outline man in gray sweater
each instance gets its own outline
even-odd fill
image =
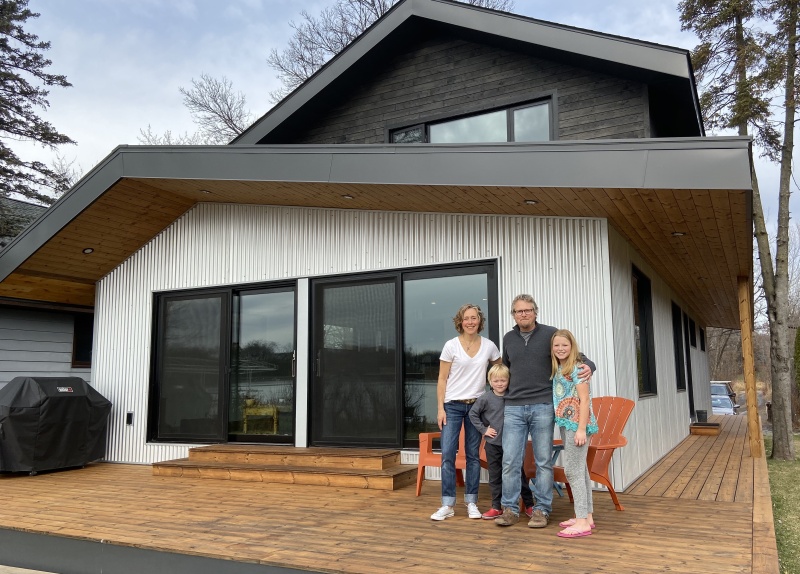
[[[514,298],[511,311],[517,325],[503,337],[503,363],[510,368],[510,385],[505,397],[504,426],[502,435],[503,461],[502,501],[503,515],[495,519],[496,525],[509,526],[518,523],[520,487],[519,470],[523,461],[526,442],[529,435],[532,441],[536,471],[533,492],[535,499],[534,510],[527,526],[534,528],[542,528],[547,526],[552,508],[553,490],[552,450],[554,431],[554,414],[552,380],[551,339],[557,328],[537,323],[538,307],[531,295],[521,294]],[[583,357],[584,364],[580,373],[581,380],[588,380],[595,369],[595,364]]]

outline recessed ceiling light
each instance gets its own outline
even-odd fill
[[[343,198],[347,200],[352,200],[353,198],[353,196],[348,194],[344,194],[346,195],[342,195],[342,199]]]
[[[686,235],[686,233],[684,232],[676,231],[672,233],[672,236],[677,237],[681,237]]]
[[[81,251],[85,254],[90,254],[94,252],[94,249],[90,247],[86,247],[88,248],[85,248]]]
[[[204,194],[210,194],[213,192],[209,192],[211,191],[205,189],[201,189],[200,192]]]
[[[525,204],[530,205],[534,205],[538,203],[538,200],[528,199],[524,201]]]

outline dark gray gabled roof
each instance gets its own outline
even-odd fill
[[[567,26],[508,13],[485,9],[449,0],[402,0],[346,48],[233,141],[232,145],[251,145],[261,143],[265,137],[314,99],[322,96],[340,76],[358,67],[392,35],[411,21],[432,22],[522,45],[535,46],[551,54],[559,53],[574,61],[590,62],[594,67],[601,65],[609,69],[633,71],[645,78],[666,78],[677,84],[683,105],[689,107],[699,127],[697,135],[704,135],[689,52],[683,49]]]

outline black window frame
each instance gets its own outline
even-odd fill
[[[657,395],[657,380],[655,358],[655,347],[653,321],[652,288],[650,279],[639,269],[634,265],[632,265],[631,281],[632,295],[636,300],[639,312],[639,348],[634,347],[634,352],[639,352],[641,360],[641,372],[639,372],[637,360],[637,372],[639,396],[643,397]],[[636,286],[635,293],[633,283],[636,279]],[[636,327],[634,314],[634,328]]]
[[[691,347],[697,348],[697,333],[696,324],[693,319],[689,318],[689,335],[690,343]]]
[[[388,126],[386,132],[386,141],[391,144],[404,145],[403,142],[393,142],[393,134],[406,131],[421,127],[423,132],[423,141],[406,143],[430,143],[430,126],[501,111],[506,111],[506,142],[515,142],[514,135],[514,112],[522,109],[545,105],[548,110],[548,140],[540,141],[554,141],[556,137],[555,121],[556,111],[555,98],[552,93],[532,99],[486,108],[477,109],[448,116],[438,116],[425,119],[414,123],[395,126]],[[534,142],[521,142],[525,143],[536,143]]]
[[[93,348],[94,313],[75,313],[73,316],[73,344],[71,358],[71,366],[74,368],[90,368]]]
[[[704,352],[706,351],[705,330],[703,327],[699,328],[699,332],[700,350]]]
[[[684,349],[682,319],[682,309],[674,302],[671,303],[672,315],[673,343],[676,374],[676,389],[679,391],[686,391],[687,387],[686,380],[686,364],[684,358]]]

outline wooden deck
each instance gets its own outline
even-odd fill
[[[592,536],[575,540],[558,539],[556,522],[569,518],[572,510],[567,498],[555,498],[551,526],[541,530],[528,529],[524,522],[509,528],[499,528],[492,521],[468,520],[463,506],[457,506],[455,518],[433,523],[428,517],[439,505],[440,483],[427,480],[419,498],[411,486],[394,492],[317,486],[204,480],[154,476],[150,466],[95,464],[84,469],[43,474],[0,476],[3,505],[0,511],[0,528],[138,548],[234,561],[242,566],[262,564],[266,573],[272,567],[335,573],[409,572],[416,573],[453,572],[482,573],[501,566],[505,572],[638,573],[663,572],[694,574],[701,572],[762,574],[778,572],[765,459],[750,460],[745,443],[745,417],[726,417],[719,437],[691,436],[620,496],[627,510],[616,512],[606,492],[594,492],[596,529]],[[23,556],[0,544],[0,563],[44,569],[51,564],[34,556]],[[488,488],[482,485],[480,507],[488,508]]]

